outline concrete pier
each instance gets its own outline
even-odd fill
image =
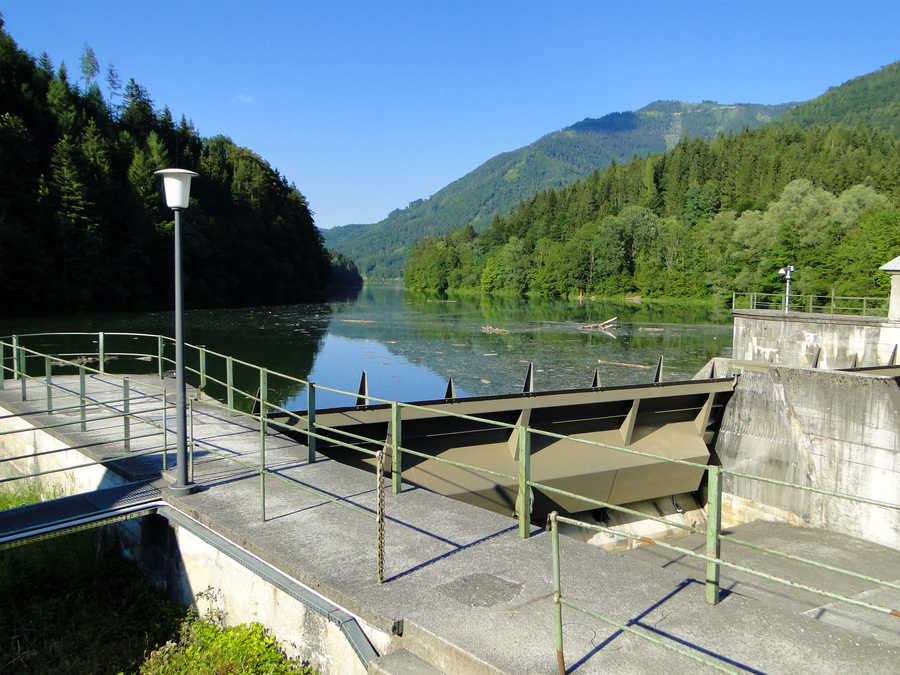
[[[306,448],[269,429],[266,444],[265,521],[260,507],[259,426],[255,420],[200,400],[194,403],[195,480],[202,490],[184,497],[167,496],[168,508],[118,531],[122,546],[173,596],[221,611],[228,622],[260,621],[269,626],[298,653],[324,672],[443,673],[556,673],[550,537],[538,527],[523,541],[514,520],[410,485],[399,495],[386,494],[385,582],[376,579],[375,474],[323,458],[308,464]],[[755,673],[844,672],[900,673],[900,617],[840,610],[828,599],[723,570],[724,599],[715,607],[704,603],[704,565],[665,554],[651,546],[624,555],[587,545],[574,533],[561,539],[562,594],[573,601],[726,670]],[[563,609],[564,655],[570,673],[703,672],[712,668],[571,610]],[[733,529],[744,539],[850,568],[895,583],[900,577],[900,552],[889,548],[817,529],[753,523]],[[726,560],[757,563],[769,570],[818,587],[831,583],[855,597],[876,597],[882,605],[900,606],[899,593],[860,579],[838,580],[815,568],[775,561],[751,550],[725,545]],[[163,485],[160,456],[120,461],[89,481],[95,485],[148,479]],[[40,382],[29,382],[29,402],[9,380],[0,394],[0,415],[42,409]],[[28,432],[27,446],[37,450],[55,443],[82,445],[94,431],[78,432],[77,427]],[[115,375],[89,377],[89,394],[99,400],[121,385]],[[69,452],[95,458],[121,453],[122,447],[93,447]],[[352,625],[360,630],[371,647],[367,658],[354,642]],[[74,477],[58,483],[71,491],[92,487]],[[160,380],[133,378],[131,390],[157,385]],[[59,421],[65,415],[41,415],[29,419],[31,424]],[[687,539],[689,549],[703,552],[702,543]],[[58,406],[66,405],[65,395],[54,394]],[[4,457],[23,450],[3,447]]]

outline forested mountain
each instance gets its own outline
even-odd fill
[[[816,124],[838,124],[861,125],[886,131],[900,137],[900,62],[895,62],[867,75],[855,78],[837,87],[832,87],[822,95],[795,108],[779,119],[777,124],[785,126],[796,125],[806,127]]]
[[[330,275],[329,258],[303,195],[261,157],[222,136],[203,139],[184,117],[176,124],[167,107],[156,108],[148,91],[131,79],[123,87],[114,66],[105,69],[106,98],[98,82],[100,63],[89,46],[83,52],[78,80],[70,77],[64,63],[55,68],[46,52],[37,60],[17,47],[0,20],[0,276],[6,313],[36,313],[52,310],[149,308],[172,306],[172,213],[165,205],[157,169],[176,166],[199,172],[192,185],[190,209],[184,215],[184,268],[187,306],[231,306],[290,302],[312,297],[323,291]]]
[[[548,295],[633,293],[651,295],[706,297],[738,291],[778,291],[783,287],[776,270],[786,264],[795,264],[796,292],[817,294],[886,295],[889,279],[876,268],[900,252],[900,141],[892,134],[859,126],[815,126],[808,128],[771,126],[709,140],[685,139],[667,153],[612,166],[566,188],[545,191],[523,202],[510,216],[498,218],[480,236],[469,226],[418,242],[405,269],[407,288],[443,292],[472,289],[479,292]]]
[[[421,199],[390,213],[386,219],[371,225],[350,225],[326,230],[324,235],[328,245],[355,260],[363,275],[372,280],[400,277],[410,246],[417,240],[429,235],[438,235],[470,222],[476,231],[484,230],[495,216],[504,215],[518,203],[543,190],[568,185],[613,162],[622,162],[671,149],[684,136],[710,138],[720,133],[736,132],[745,127],[755,128],[781,115],[794,104],[771,106],[746,104],[720,105],[713,102],[689,103],[658,101],[636,111],[610,114],[598,119],[586,119],[562,130],[548,134],[528,146],[495,156],[468,174],[426,199]]]

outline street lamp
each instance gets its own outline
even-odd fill
[[[175,315],[176,369],[176,400],[177,456],[175,471],[175,482],[169,489],[178,496],[192,493],[196,486],[188,481],[186,441],[186,407],[185,400],[183,314],[181,211],[188,208],[191,178],[200,174],[188,170],[171,168],[154,172],[162,176],[167,205],[174,212]]]
[[[778,270],[779,275],[785,276],[786,286],[784,304],[784,313],[788,313],[789,310],[791,279],[791,274],[796,268],[792,265],[788,265]]]

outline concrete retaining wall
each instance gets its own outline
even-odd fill
[[[737,471],[898,504],[900,500],[900,378],[786,367],[748,367],[723,359],[716,359],[716,373],[741,372],[736,390],[725,412],[715,448],[723,467]],[[892,510],[726,475],[724,490],[732,497],[729,503],[734,519],[746,520],[750,516],[799,522],[841,532],[900,549],[900,512]]]
[[[61,469],[94,461],[78,450],[66,450],[70,444],[56,435],[52,429],[45,430],[37,429],[23,417],[10,417],[14,412],[0,406],[0,431],[17,431],[9,434],[0,435],[0,456],[5,458],[32,455],[26,458],[7,462],[0,465],[0,476],[11,477]],[[95,465],[73,470],[46,474],[35,480],[25,479],[38,486],[43,498],[61,497],[124,484],[125,479],[103,466]],[[35,453],[58,451],[51,454],[35,456]],[[7,484],[14,488],[21,481],[13,481]]]
[[[322,673],[365,674],[366,668],[342,629],[341,621],[329,617],[276,586],[190,530],[162,516],[151,516],[118,528],[114,534],[117,548],[140,564],[149,580],[172,600],[182,604],[195,606],[199,614],[226,626],[258,621],[275,634],[290,657],[298,657]],[[391,636],[353,617],[379,652],[383,652],[390,642]],[[320,597],[319,605],[326,605],[330,601]],[[297,582],[297,592],[307,592]],[[352,618],[342,612],[346,621]]]
[[[900,342],[900,322],[883,319],[793,312],[787,313],[763,310],[733,310],[734,320],[732,357],[738,360],[756,361],[796,367],[811,367],[819,352],[819,367],[832,369],[849,367],[855,354],[858,366],[883,365],[887,363],[895,346]]]

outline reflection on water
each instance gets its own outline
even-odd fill
[[[534,361],[536,390],[589,386],[596,366],[604,386],[648,382],[653,370],[605,363],[612,362],[654,366],[659,353],[665,356],[664,380],[689,378],[713,356],[730,356],[732,334],[729,313],[712,314],[695,306],[623,305],[594,302],[476,298],[453,302],[413,298],[396,289],[366,288],[358,297],[323,303],[240,309],[187,311],[185,319],[186,341],[318,384],[356,392],[361,370],[367,370],[370,394],[381,398],[411,400],[443,397],[448,377],[453,377],[459,395],[503,394],[521,390],[528,362]],[[0,334],[73,330],[89,332],[141,332],[173,335],[172,312],[67,316],[0,321]],[[293,409],[306,408],[305,386],[273,378],[269,380],[270,397]],[[235,384],[241,389],[255,394],[259,380],[254,372],[235,367]],[[613,336],[578,329],[580,324],[600,322],[617,315]],[[321,391],[317,396],[318,407],[352,404],[347,398]],[[211,376],[224,380],[224,362],[210,358],[207,364]],[[107,352],[126,348],[107,337]],[[210,386],[212,395],[222,396],[221,390]],[[487,325],[499,332],[482,332]]]
[[[730,355],[732,334],[729,314],[710,315],[708,311],[691,306],[619,305],[589,302],[482,298],[452,302],[414,298],[389,289],[366,289],[356,302],[335,307],[328,337],[338,335],[359,346],[359,354],[344,353],[344,366],[346,382],[355,389],[361,367],[368,371],[370,392],[391,391],[383,397],[392,398],[410,364],[420,367],[400,388],[422,398],[442,397],[448,377],[452,376],[458,391],[471,395],[500,394],[521,390],[529,361],[535,363],[535,389],[552,389],[590,386],[595,366],[600,370],[601,384],[611,385],[647,382],[652,376],[652,369],[613,365],[599,361],[654,366],[659,354],[665,355],[665,380],[689,378],[712,357]],[[618,316],[613,336],[579,329],[579,325],[606,320]],[[362,346],[375,341],[394,358],[372,358]],[[501,332],[483,332],[486,325]]]

